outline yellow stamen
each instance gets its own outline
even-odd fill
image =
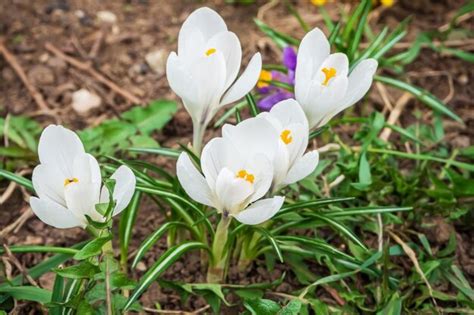
[[[322,85],[327,86],[329,82],[330,79],[336,76],[336,69],[331,67],[332,68],[323,68],[322,71],[325,75],[325,79]]]
[[[392,7],[394,5],[395,1],[393,0],[380,0],[382,6],[387,7]]]
[[[254,175],[249,173],[245,170],[241,169],[243,170],[238,171],[236,175],[237,178],[241,178],[248,182],[252,184],[254,183],[255,177]]]
[[[217,51],[215,48],[212,48],[208,49],[205,53],[206,56],[209,56],[213,54]]]
[[[325,0],[311,0],[311,3],[316,6],[321,6],[325,5],[327,1]]]
[[[270,85],[269,84],[267,81],[271,81],[272,79],[272,74],[270,71],[262,70],[259,77],[259,81],[257,83],[257,87],[260,88],[266,87]]]
[[[284,129],[280,135],[281,140],[286,144],[288,145],[289,144],[292,142],[293,138],[294,137],[290,136],[291,132],[290,130],[286,129],[285,130]]]
[[[68,179],[70,178],[66,178],[64,181],[64,185],[65,187],[70,184],[73,183],[78,183],[79,181],[78,179],[74,177],[75,178]]]

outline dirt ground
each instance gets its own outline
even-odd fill
[[[222,1],[198,1],[132,0],[126,1],[0,0],[0,35],[11,53],[15,56],[31,82],[40,91],[51,110],[47,112],[39,108],[7,62],[0,57],[0,115],[19,114],[34,117],[43,124],[60,123],[75,129],[93,126],[130,108],[131,103],[82,70],[68,64],[45,47],[48,42],[61,51],[90,66],[104,75],[120,87],[146,103],[157,98],[177,99],[169,88],[164,72],[165,61],[169,52],[176,49],[177,34],[184,19],[196,8],[205,5],[213,8],[221,14],[231,30],[237,33],[244,49],[243,64],[247,63],[251,55],[257,51],[263,52],[264,62],[279,63],[280,51],[255,26],[252,19],[257,16],[271,26],[299,38],[304,34],[296,20],[282,4],[270,5],[264,0],[248,6],[227,5]],[[449,105],[466,123],[465,127],[453,124],[446,129],[454,147],[462,148],[472,144],[474,129],[474,112],[472,108],[474,71],[472,64],[424,50],[416,61],[408,67],[408,76],[411,81],[445,100]],[[404,0],[388,10],[378,9],[379,13],[372,22],[380,27],[384,25],[395,26],[408,15],[414,15],[410,32],[404,42],[409,42],[421,31],[438,28],[446,24],[464,1]],[[80,229],[60,230],[47,226],[34,216],[24,221],[19,230],[8,232],[1,241],[7,244],[42,244],[68,246],[87,238],[87,234]],[[186,112],[181,108],[172,121],[158,137],[163,146],[186,143],[191,136],[191,121]],[[150,205],[140,212],[131,247],[135,247],[163,222],[163,216]],[[200,270],[198,257],[191,255],[173,266],[166,276],[188,282],[199,282],[204,280]],[[71,106],[71,93],[81,88],[88,88],[101,96],[104,105],[84,115],[73,110]],[[21,191],[17,190],[5,204],[1,205],[0,231],[14,222],[28,207]],[[269,275],[262,261],[255,263],[246,275],[232,274],[230,280],[239,283],[277,279],[285,267],[278,265],[276,273]],[[179,298],[153,285],[141,301],[146,305],[153,305],[154,300],[160,302],[163,307],[181,309]],[[322,18],[308,1],[293,1],[309,25],[323,27]],[[163,55],[163,60],[154,71],[145,60],[146,54],[157,51]],[[99,22],[95,14],[103,10],[113,12],[118,20],[114,23]],[[18,255],[25,267],[41,262],[42,255]],[[412,119],[414,110],[424,108],[412,100],[402,116],[402,121]],[[146,257],[143,269],[154,261],[167,245],[163,243]],[[464,243],[466,250],[468,263],[474,258],[472,239],[468,238]],[[375,108],[382,110],[383,104],[374,88],[371,97]],[[188,303],[185,308],[191,310],[202,306],[203,301],[196,300]],[[53,278],[47,274],[39,282],[46,287],[51,287]],[[292,287],[291,280],[279,289],[283,292],[289,291]],[[336,14],[336,4],[329,4],[328,9],[331,14]],[[370,112],[372,108],[356,108],[362,113]],[[398,92],[393,95],[393,102],[400,96]],[[182,268],[183,264],[192,268]]]

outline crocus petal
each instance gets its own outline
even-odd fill
[[[242,160],[239,153],[233,145],[228,141],[226,141],[222,138],[214,138],[205,146],[201,155],[201,169],[211,190],[215,188],[215,183],[220,172],[225,167],[234,170],[242,166]]]
[[[115,185],[113,193],[113,199],[116,203],[113,213],[113,215],[117,215],[124,209],[127,207],[134,193],[136,184],[136,180],[135,176],[129,167],[122,165],[114,172],[110,178],[115,180]],[[101,193],[101,202],[109,202],[109,194],[107,188],[104,186]]]
[[[340,103],[346,92],[348,85],[348,81],[347,77],[342,77],[338,76],[332,81],[330,86],[323,86],[317,81],[313,81],[308,97],[305,101],[308,105],[303,108],[308,119],[310,129],[322,126],[321,122],[326,118],[328,114],[332,112]]]
[[[296,84],[295,88],[297,95],[299,90],[305,83],[310,81],[314,73],[329,55],[330,51],[330,45],[325,35],[319,28],[315,28],[304,36],[298,49],[297,62],[295,77]]]
[[[293,71],[296,69],[297,59],[297,55],[293,47],[289,46],[286,46],[283,50],[283,63],[286,68]]]
[[[263,153],[259,153],[248,158],[243,168],[255,176],[254,187],[254,191],[252,195],[248,201],[250,203],[264,196],[268,191],[271,185],[273,177],[273,165],[268,157]]]
[[[238,178],[235,173],[224,167],[220,172],[216,181],[216,195],[219,201],[222,209],[219,210],[226,210],[232,213],[239,210],[241,206],[244,202],[246,198],[252,194],[254,185],[241,178]]]
[[[224,95],[220,103],[220,106],[224,106],[233,102],[241,98],[250,91],[254,87],[257,82],[259,78],[262,66],[262,62],[260,53],[256,53],[252,58],[249,63],[247,67],[243,73]]]
[[[296,182],[304,178],[310,174],[314,171],[319,161],[319,154],[316,150],[307,153],[297,160],[293,166],[289,171],[287,176],[283,183],[284,185],[288,185]]]
[[[327,68],[334,68],[336,71],[336,77],[339,76],[347,77],[348,73],[349,66],[349,62],[347,56],[343,53],[335,53],[328,56],[321,65],[318,71],[316,71],[314,79],[320,82],[324,82],[325,75],[322,69]],[[330,85],[333,78],[327,84]]]
[[[41,199],[34,197],[30,197],[30,203],[32,210],[39,219],[45,223],[54,227],[63,229],[67,228],[78,227],[78,226],[83,227],[85,226],[85,221],[80,220],[74,213],[60,205],[56,203],[46,199]]]
[[[243,211],[233,216],[239,221],[244,224],[252,225],[256,225],[264,222],[268,220],[274,216],[280,209],[284,201],[284,197],[278,196],[272,197],[274,198],[263,199],[256,202],[251,205]]]
[[[172,90],[180,97],[188,100],[196,97],[195,89],[192,80],[191,74],[185,68],[184,64],[176,54],[175,52],[171,52],[169,56],[168,56],[166,68],[167,79]]]
[[[74,157],[73,168],[73,173],[72,178],[76,178],[80,183],[86,183],[92,187],[94,191],[99,191],[102,183],[102,179],[99,165],[96,159],[92,155],[88,154],[82,154]]]
[[[100,202],[100,190],[98,190],[93,186],[86,182],[80,181],[76,183],[72,183],[68,184],[65,188],[65,197],[66,203],[68,210],[74,212],[76,216],[81,216],[86,215],[90,216],[93,220],[102,221],[103,219],[102,215],[98,213],[95,209],[95,205]]]
[[[187,153],[184,152],[180,154],[177,163],[177,175],[180,183],[187,194],[194,200],[202,204],[209,206],[214,206],[212,195],[213,195],[205,179],[200,172],[199,172],[190,159]]]
[[[270,112],[271,116],[275,117],[281,124],[283,126],[285,126],[296,123],[300,123],[304,125],[304,126],[308,126],[306,115],[297,101],[293,99],[288,99],[283,101],[282,101],[275,105]]]
[[[32,181],[36,194],[43,200],[47,200],[56,203],[60,205],[65,206],[64,190],[64,184],[65,178],[62,172],[56,166],[47,164],[40,164],[34,168],[32,176]]]
[[[186,45],[188,40],[193,37],[193,33],[197,31],[201,33],[203,41],[206,42],[216,34],[227,31],[227,27],[221,16],[213,10],[204,6],[192,12],[184,22],[180,30],[178,40],[178,54],[181,55],[187,53],[184,51],[189,50],[196,49],[196,47],[190,47]]]
[[[324,119],[317,126],[323,126],[330,120],[340,112],[351,106],[361,99],[365,95],[369,89],[372,83],[374,75],[377,69],[378,64],[375,59],[367,59],[360,62],[349,75],[347,91],[343,99],[338,102],[339,106],[338,106],[324,117]]]
[[[253,118],[247,119],[235,126],[227,124],[223,126],[222,131],[223,138],[229,140],[241,154],[242,157],[253,158],[256,154],[263,153],[271,160],[277,148],[278,140],[278,134],[276,134],[273,126],[267,119],[258,116]]]
[[[367,59],[360,62],[349,75],[349,84],[347,92],[342,102],[344,109],[352,105],[362,98],[367,92],[372,84],[373,78],[377,69],[378,64],[377,60],[373,59]]]
[[[39,141],[38,152],[40,163],[53,165],[59,169],[63,174],[65,178],[72,176],[72,167],[74,158],[78,155],[85,153],[83,145],[76,133],[59,125],[49,125],[42,133]]]
[[[209,56],[205,56],[195,61],[193,65],[188,68],[191,74],[192,80],[196,85],[197,91],[197,100],[191,100],[199,105],[202,112],[199,121],[201,124],[206,125],[212,117],[217,109],[218,108],[219,100],[223,93],[226,77],[226,66],[224,56],[222,52],[218,51]]]
[[[235,80],[239,71],[242,57],[242,51],[239,39],[233,32],[221,32],[212,37],[207,44],[210,47],[214,48],[222,53],[224,57],[226,64],[226,78],[224,88],[225,91]]]

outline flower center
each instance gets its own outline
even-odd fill
[[[212,48],[208,49],[205,53],[206,56],[209,56],[213,54],[217,51],[216,48]]]
[[[325,75],[325,79],[322,84],[322,85],[327,86],[331,78],[335,77],[337,72],[336,69],[331,67],[332,68],[324,68],[321,70],[324,74]]]
[[[259,80],[257,83],[257,87],[260,88],[266,87],[269,86],[268,80],[269,81],[273,80],[272,79],[272,74],[270,71],[262,70],[260,73]]]
[[[293,137],[291,135],[291,131],[287,129],[286,129],[282,131],[280,135],[281,140],[287,145],[291,143],[293,139]]]
[[[241,178],[248,182],[252,184],[254,183],[255,177],[254,175],[247,172],[247,171],[243,169],[239,171],[238,171],[236,175],[237,178]]]
[[[64,181],[64,187],[65,187],[72,183],[78,183],[79,181],[78,179],[74,177],[75,178],[66,178]]]
[[[311,3],[316,6],[322,6],[326,4],[326,0],[311,0]]]

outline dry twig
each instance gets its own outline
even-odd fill
[[[123,89],[100,73],[95,70],[89,63],[85,63],[78,60],[72,57],[67,55],[50,43],[46,43],[45,48],[49,51],[65,61],[74,67],[86,72],[100,82],[108,87],[116,93],[120,95],[124,98],[130,102],[134,104],[142,104],[142,101],[137,97],[131,93]]]
[[[419,264],[416,254],[411,247],[406,244],[400,237],[391,231],[387,231],[390,235],[395,241],[397,243],[400,245],[405,253],[409,258],[413,264],[417,272],[425,283],[428,289],[428,291],[430,295],[435,306],[437,306],[436,300],[434,299],[431,285],[425,275]]]
[[[3,244],[4,250],[5,248],[5,253],[10,262],[12,262],[15,266],[22,274],[28,282],[32,285],[36,287],[39,287],[37,283],[28,273],[22,265],[18,260],[12,253],[8,246],[5,244]]]
[[[397,122],[399,118],[405,107],[408,103],[413,97],[412,95],[406,92],[398,99],[393,110],[391,112],[387,120],[387,123],[393,125]],[[387,141],[390,136],[392,132],[392,129],[385,127],[382,131],[379,137],[381,139],[385,141]]]
[[[40,109],[46,112],[50,111],[48,106],[42,95],[34,85],[32,85],[22,67],[18,62],[16,58],[6,47],[3,39],[0,37],[0,52],[16,73],[23,83],[34,100]]]

